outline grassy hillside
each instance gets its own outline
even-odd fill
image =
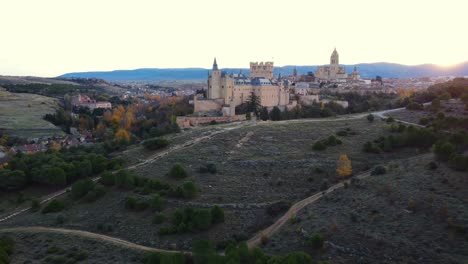
[[[38,95],[12,93],[0,90],[0,129],[10,135],[24,138],[35,137],[50,136],[63,133],[61,130],[43,119],[43,116],[48,113],[54,113],[57,106],[57,100],[52,98]]]

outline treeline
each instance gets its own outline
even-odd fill
[[[0,170],[0,189],[8,191],[15,190],[20,190],[31,184],[42,184],[52,186],[64,186],[82,178],[94,176],[99,174],[107,170],[114,170],[122,167],[123,163],[122,159],[109,159],[105,156],[106,152],[102,150],[105,153],[99,152],[97,148],[90,148],[83,147],[79,148],[73,148],[69,150],[53,151],[51,150],[44,153],[38,153],[31,155],[19,154],[12,158],[4,168]]]
[[[231,244],[227,247],[224,255],[219,254],[209,241],[198,241],[193,248],[193,256],[183,255],[184,254],[161,253],[151,253],[143,261],[144,264],[157,264],[161,263],[182,264],[188,263],[201,264],[231,264],[229,263],[262,264],[324,264],[329,262],[314,261],[311,256],[303,252],[296,252],[290,253],[284,256],[273,256],[265,254],[260,248],[249,249],[245,242],[238,244],[240,245]]]
[[[85,86],[66,84],[43,84],[36,83],[32,84],[27,84],[5,85],[7,91],[15,93],[27,93],[36,94],[53,97],[62,97],[68,93],[91,93],[95,94],[99,92],[102,92],[102,88],[93,87],[89,86]]]
[[[427,90],[420,92],[415,93],[408,98],[407,103],[414,102],[421,104],[433,101],[434,99],[445,100],[453,98],[467,98],[463,100],[468,102],[468,79],[464,78],[456,78],[452,80],[444,83],[437,84],[430,86]]]

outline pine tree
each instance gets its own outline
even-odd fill
[[[261,106],[260,101],[260,97],[254,94],[256,93],[252,92],[251,93],[251,94],[247,100],[247,111],[249,112],[253,112],[258,118]]]

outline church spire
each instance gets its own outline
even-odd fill
[[[213,66],[213,70],[218,70],[218,64],[217,66],[216,56],[214,59]]]

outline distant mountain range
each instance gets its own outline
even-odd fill
[[[210,69],[198,68],[142,68],[144,69],[107,71],[93,72],[82,72],[68,73],[57,77],[60,78],[99,78],[108,81],[145,81],[149,82],[158,81],[187,80],[194,81],[205,81]],[[449,67],[443,67],[432,64],[426,64],[411,66],[392,63],[365,63],[353,65],[343,65],[350,74],[356,66],[363,78],[373,78],[376,76],[381,76],[385,78],[406,78],[427,77],[450,76],[468,76],[468,62],[463,63]],[[304,74],[316,71],[317,65],[313,66],[289,66],[275,67],[274,71],[275,75],[282,74],[283,76],[292,74],[294,68],[296,67],[299,74]],[[223,71],[237,73],[241,71],[245,74],[249,75],[249,70],[245,68],[224,68]]]

